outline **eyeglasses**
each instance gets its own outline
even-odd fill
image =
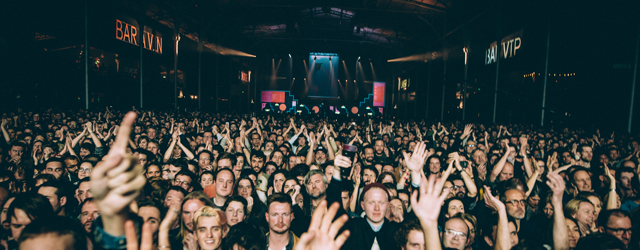
[[[464,186],[452,186],[451,188],[455,190],[463,189],[466,187]]]
[[[469,147],[474,147],[477,145],[471,144],[466,145]]]
[[[180,179],[175,179],[174,182],[176,185],[180,185],[181,186],[185,185],[185,186],[190,184],[189,182],[178,180]]]
[[[625,228],[611,228],[604,226],[604,228],[613,232],[613,234],[618,235],[622,235],[627,233],[631,234],[633,229],[634,228],[623,229]]]
[[[508,201],[505,203],[509,203],[514,206],[520,205],[524,205],[526,201],[524,199],[522,200],[514,200]]]
[[[447,236],[452,237],[453,237],[457,236],[465,238],[467,237],[467,234],[462,232],[455,231],[450,229],[448,229],[444,231]]]
[[[82,172],[91,173],[92,171],[92,169],[80,169],[77,171]]]

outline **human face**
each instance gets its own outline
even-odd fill
[[[157,155],[159,149],[157,144],[155,143],[148,143],[147,146],[147,150],[148,150],[154,154],[155,155]]]
[[[151,231],[154,235],[157,231],[158,233],[160,223],[162,218],[161,219],[161,214],[157,207],[149,206],[145,206],[139,208],[138,216],[140,216],[146,224],[150,224],[151,228]]]
[[[632,233],[632,224],[630,218],[625,216],[624,217],[620,217],[613,215],[611,215],[606,226],[602,228],[602,232],[607,233],[614,236],[620,240],[625,244],[625,247],[628,247]]]
[[[46,165],[45,172],[46,173],[51,174],[55,176],[56,179],[60,179],[60,177],[65,171],[64,166],[59,162],[50,162]],[[80,175],[79,178],[81,179]]]
[[[554,212],[554,210],[551,204],[549,203],[547,203],[544,208],[544,212],[547,218],[550,219],[552,216]]]
[[[468,142],[465,149],[467,154],[470,154],[475,148],[476,150],[476,143],[471,141],[472,142]]]
[[[245,199],[250,197],[252,193],[252,186],[250,181],[246,179],[243,179],[238,182],[238,191],[239,195],[245,198]]]
[[[476,235],[476,231],[474,226],[470,221],[466,220],[463,221],[467,224],[469,230],[467,246],[469,246],[473,245]]]
[[[243,221],[246,217],[243,204],[241,202],[235,201],[231,201],[233,202],[230,202],[225,211],[225,213],[228,223],[229,226],[233,226]]]
[[[209,174],[204,174],[201,176],[200,185],[203,187],[201,188],[205,188],[213,184],[213,175]]]
[[[599,198],[595,196],[590,196],[586,198],[594,205],[594,207],[595,217],[593,218],[598,218],[599,214],[602,209],[603,205]]]
[[[24,148],[21,146],[12,146],[10,151],[9,154],[11,158],[21,157],[24,151]]]
[[[141,166],[145,166],[148,162],[147,155],[145,154],[138,154],[138,164],[143,165]]]
[[[175,178],[176,174],[182,169],[181,167],[177,167],[173,165],[169,165],[168,171],[169,169],[168,175],[169,179],[171,179]]]
[[[274,165],[270,164],[269,163],[266,167],[265,172],[267,175],[271,175],[272,173],[276,171],[276,167]]]
[[[349,192],[347,191],[342,191],[341,194],[341,202],[344,210],[349,211],[349,203],[350,199]]]
[[[375,173],[373,171],[369,169],[365,169],[363,173],[363,179],[364,185],[367,185],[375,182],[377,177]]]
[[[590,162],[592,159],[593,155],[593,151],[591,147],[587,146],[586,146],[582,148],[581,155],[581,160],[588,162]]]
[[[271,233],[283,234],[288,232],[291,225],[291,221],[292,221],[294,217],[290,204],[286,203],[272,202],[268,208],[268,212],[266,214],[266,218],[269,225],[269,229]]]
[[[466,195],[466,187],[463,181],[458,179],[459,180],[453,180],[453,190],[451,191],[454,191],[456,196],[459,198],[464,198]]]
[[[592,189],[591,184],[591,180],[590,176],[586,171],[582,170],[578,170],[575,174],[574,177],[574,185],[577,186],[578,190],[581,191],[591,191]]]
[[[439,160],[436,158],[434,157],[430,159],[429,164],[429,169],[431,174],[440,174],[441,169],[441,165]]]
[[[222,171],[217,174],[217,178],[214,183],[216,190],[216,194],[220,196],[221,197],[229,197],[232,191],[234,181],[233,179],[234,177],[232,173],[228,171]]]
[[[164,200],[164,207],[168,208],[169,207],[175,202],[176,203],[182,203],[184,196],[181,192],[174,190],[169,190]]]
[[[595,219],[595,210],[593,205],[589,202],[581,202],[579,205],[578,210],[572,217],[578,221],[579,222],[587,225],[590,226],[592,225]]]
[[[155,165],[151,165],[147,168],[146,177],[149,179],[153,177],[160,177],[162,174],[162,172],[159,166]]]
[[[232,160],[224,158],[226,159],[220,159],[218,162],[218,167],[219,169],[223,168],[232,169],[231,161]]]
[[[99,208],[95,202],[88,202],[82,206],[80,217],[80,221],[87,233],[90,233],[92,229],[93,223],[97,218],[100,214]]]
[[[92,164],[88,162],[85,162],[81,164],[79,169],[78,172],[78,178],[81,179],[85,178],[90,176],[93,169],[93,168]]]
[[[87,181],[80,183],[77,189],[76,190],[76,198],[77,198],[79,203],[81,203],[88,198],[89,198],[93,197],[91,192],[90,189],[90,181]]]
[[[194,214],[197,210],[205,205],[203,202],[197,199],[192,199],[185,202],[182,207],[182,219],[184,225],[189,232],[193,232],[193,216]]]
[[[10,217],[11,225],[11,229],[12,235],[14,239],[18,239],[20,236],[25,226],[31,223],[31,219],[23,210],[19,209],[15,209],[14,211],[14,215],[11,219]]]
[[[389,206],[389,198],[387,193],[383,189],[377,188],[373,188],[367,191],[362,202],[361,200],[361,205],[366,215],[367,220],[372,224],[376,226],[380,225],[383,222]]]
[[[384,150],[384,141],[380,140],[377,140],[375,143],[374,148],[377,154],[382,154]]]
[[[404,193],[400,193],[399,192],[398,197],[402,202],[405,209],[406,210],[407,210],[409,205],[410,205],[410,200],[408,195]]]
[[[499,177],[499,181],[504,181],[508,180],[512,178],[514,174],[514,170],[513,166],[510,162],[506,162],[501,172]]]
[[[634,173],[630,172],[624,172],[620,173],[620,181],[622,188],[627,189],[631,189],[631,181],[634,176]]]
[[[525,208],[524,197],[522,192],[516,189],[510,189],[505,192],[507,213],[515,219],[522,220],[525,216]]]
[[[364,153],[365,157],[365,161],[368,162],[373,162],[374,156],[374,150],[370,148],[366,148]]]
[[[456,219],[451,219],[446,222],[444,226],[444,231],[442,234],[442,238],[443,246],[447,248],[457,249],[461,250],[465,248],[468,238],[468,228],[465,222],[461,219],[455,218]]]
[[[40,187],[37,193],[42,195],[48,199],[52,206],[54,210],[54,214],[60,212],[62,205],[63,207],[66,203],[66,197],[62,197],[62,199],[60,199],[56,193],[58,189],[54,187]]]
[[[259,173],[264,163],[264,160],[262,158],[253,156],[251,159],[251,165],[254,170],[255,171]]]
[[[402,246],[401,245],[402,250],[421,250],[426,249],[426,247],[424,241],[424,235],[422,231],[416,230],[410,230],[407,236],[407,241],[406,245]]]
[[[573,220],[565,218],[565,223],[567,228],[569,239],[569,245],[571,249],[575,248],[579,239],[580,239],[580,231],[579,227]]]
[[[223,234],[223,225],[221,225],[219,221],[221,219],[218,217],[205,217],[203,216],[198,219],[197,229],[195,233],[199,246],[201,250],[212,250],[217,249],[220,247]]]
[[[324,182],[322,174],[313,174],[309,179],[309,181],[306,186],[307,186],[307,191],[310,196],[312,199],[316,199],[320,198],[325,195],[327,186]]]
[[[7,200],[3,206],[2,211],[0,215],[0,222],[2,223],[2,227],[6,230],[8,231],[10,228],[10,220],[7,219],[8,208],[15,198],[16,197],[12,197]]]
[[[452,217],[458,213],[464,213],[465,211],[463,203],[459,200],[451,200],[448,206],[448,211],[446,215],[447,218],[451,218]]]
[[[531,195],[533,196],[529,196],[528,200],[527,198],[528,204],[529,206],[535,209],[536,207],[537,209],[540,199],[539,195]]]

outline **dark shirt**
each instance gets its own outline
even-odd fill
[[[349,250],[352,249],[371,249],[376,239],[381,250],[395,250],[400,249],[395,240],[395,235],[400,226],[398,223],[384,219],[384,223],[378,232],[375,232],[365,218],[352,218],[345,224],[344,228],[349,230],[352,233],[341,249]]]

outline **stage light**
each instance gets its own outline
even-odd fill
[[[290,59],[292,57],[290,53],[289,55]]]
[[[266,112],[269,112],[271,110],[269,109],[265,109]]]
[[[359,61],[361,57],[359,56],[357,60]]]

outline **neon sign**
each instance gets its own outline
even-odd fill
[[[116,18],[116,39],[138,46],[138,35],[141,35],[142,37],[143,48],[157,53],[162,54],[162,37],[158,36],[146,31],[143,32],[143,34],[139,34],[139,28],[135,26],[122,21]]]
[[[516,56],[517,52],[522,45],[522,30],[506,37],[502,39],[500,49],[498,48],[497,41],[491,43],[489,49],[486,50],[485,57],[485,66],[496,62],[498,57],[502,56],[502,60]]]

